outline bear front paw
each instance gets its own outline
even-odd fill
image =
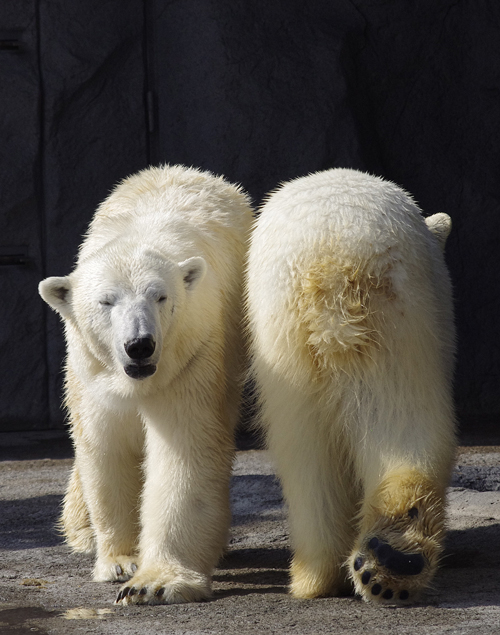
[[[143,569],[130,580],[127,584],[122,586],[117,596],[115,603],[124,605],[133,604],[171,604],[192,602],[206,600],[211,594],[210,580],[205,576],[196,572],[175,567],[159,568]]]
[[[111,557],[101,558],[97,560],[94,568],[93,577],[94,581],[101,582],[124,582],[128,580],[134,575],[138,568],[135,556],[121,555]]]

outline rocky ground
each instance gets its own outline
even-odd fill
[[[92,558],[68,551],[54,529],[71,463],[71,449],[61,433],[31,434],[0,434],[0,633],[85,634],[155,635],[160,634],[271,634],[376,633],[392,635],[409,633],[488,634],[500,632],[500,446],[461,446],[449,496],[449,530],[445,560],[434,587],[420,605],[403,608],[378,608],[370,606],[353,597],[298,601],[287,594],[289,556],[286,521],[280,489],[274,477],[271,463],[266,451],[251,449],[237,452],[232,487],[233,525],[228,553],[214,575],[214,598],[207,603],[150,607],[123,607],[113,605],[118,585],[94,583],[90,580]]]

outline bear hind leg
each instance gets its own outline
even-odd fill
[[[293,557],[290,569],[291,582],[290,591],[295,597],[306,599],[318,597],[346,595],[352,593],[352,584],[347,575],[343,563],[352,543],[348,530],[352,519],[355,515],[355,498],[350,491],[352,484],[347,482],[333,464],[319,461],[320,465],[309,462],[298,474],[292,475],[289,470],[278,470],[283,486],[289,510],[290,537],[293,549]],[[299,478],[305,471],[307,478]]]
[[[367,497],[363,505],[360,533],[347,565],[357,593],[369,602],[396,604],[415,601],[422,590],[429,586],[439,564],[445,531],[445,516],[444,493],[426,474],[414,467],[400,468],[388,473],[374,492]]]
[[[91,524],[87,506],[84,500],[79,471],[76,465],[74,465],[63,503],[63,510],[58,525],[58,529],[63,535],[68,545],[76,552],[89,553],[94,553],[96,548],[96,543],[94,531]]]
[[[354,541],[351,530],[352,521],[356,514],[359,493],[341,432],[330,435],[330,425],[336,430],[335,413],[325,413],[315,407],[315,401],[306,400],[292,387],[274,377],[261,384],[263,417],[267,424],[267,439],[270,451],[274,458],[288,508],[290,538],[293,554],[290,572],[291,577],[290,592],[296,597],[303,599],[352,593],[352,585],[343,566]]]

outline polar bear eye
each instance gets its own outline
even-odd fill
[[[159,297],[158,297],[157,301],[159,302],[157,303],[163,303],[167,300],[167,296],[163,295]]]
[[[113,303],[110,299],[106,298],[104,299],[99,300],[99,304],[102,306],[104,306],[109,307],[113,305]]]

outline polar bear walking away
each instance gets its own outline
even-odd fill
[[[237,187],[206,172],[176,166],[147,169],[123,181],[99,207],[80,250],[76,269],[67,277],[50,277],[39,284],[42,298],[63,317],[67,342],[66,398],[75,450],[75,464],[64,503],[62,526],[68,543],[77,551],[96,551],[95,581],[124,581],[116,602],[157,604],[201,600],[210,594],[212,572],[225,545],[230,520],[229,483],[233,454],[233,435],[239,406],[242,351],[240,326],[242,270],[252,216],[247,196]]]
[[[291,181],[272,194],[263,208],[251,240],[247,277],[247,311],[253,358],[253,371],[260,397],[263,423],[288,505],[293,556],[291,590],[296,597],[307,598],[344,593],[354,588],[365,600],[381,603],[411,602],[430,583],[440,559],[444,534],[445,494],[454,455],[454,417],[451,394],[454,336],[450,283],[442,252],[451,224],[448,216],[440,213],[425,220],[413,200],[395,184],[352,170],[334,169]]]

